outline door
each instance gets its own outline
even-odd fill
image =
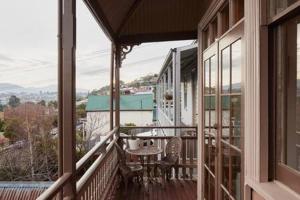
[[[223,199],[242,199],[243,195],[243,173],[242,160],[243,153],[242,108],[242,81],[243,29],[243,23],[242,22],[203,52],[203,81],[204,115],[203,119],[204,129],[203,139],[204,143],[204,196],[206,200]]]

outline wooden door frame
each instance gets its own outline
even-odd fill
[[[241,154],[241,179],[240,183],[241,191],[241,198],[244,194],[243,188],[244,178],[244,125],[243,127],[244,121],[244,89],[243,85],[244,81],[242,74],[244,73],[244,59],[245,55],[244,46],[244,20],[242,19],[237,23],[218,40],[218,76],[219,76],[218,83],[218,104],[219,102],[218,109],[219,107],[218,121],[219,127],[221,127],[222,118],[221,111],[222,113],[221,104],[221,96],[220,92],[222,89],[221,63],[222,61],[221,54],[222,50],[230,46],[236,42],[236,41],[241,40],[242,51],[241,54],[241,93],[241,131],[241,148],[240,146]],[[218,164],[219,175],[218,190],[218,196],[220,199],[222,188],[221,190],[222,174],[222,155],[221,128],[218,129],[218,140],[219,144],[218,145],[220,149],[219,151]],[[230,57],[231,59],[231,54]]]
[[[217,106],[219,105],[218,100],[218,85],[219,85],[218,81],[219,69],[219,65],[218,60],[219,62],[218,55],[219,50],[218,43],[219,42],[215,42],[208,48],[202,53],[203,58],[202,65],[201,63],[202,68],[201,70],[203,75],[200,80],[201,80],[202,84],[202,91],[206,91],[205,90],[205,84],[204,80],[205,72],[205,68],[204,63],[208,60],[215,56],[217,60],[216,73],[215,81],[216,79],[215,104],[215,113],[216,111],[215,121],[218,122],[219,107]],[[216,158],[215,163],[216,161],[215,170],[215,187],[217,187],[218,183],[217,177],[218,179],[219,170],[218,163],[219,165],[218,159],[219,145],[218,147],[219,139],[218,140],[219,133],[219,129],[217,129],[215,138],[216,142]],[[202,125],[203,123],[203,128],[205,128],[205,122],[204,124],[205,114],[205,109],[203,106],[202,114],[203,112]],[[203,148],[205,145],[205,136],[204,134],[202,139],[203,143],[202,142]],[[217,190],[215,190],[215,198],[216,198],[218,194]],[[204,92],[200,98],[204,99]],[[205,160],[205,152],[203,149],[203,153],[204,157],[203,157]],[[203,169],[203,175],[202,175],[204,178],[204,170],[206,169]],[[206,162],[203,162],[203,167],[205,163]],[[205,129],[201,129],[202,131]]]
[[[215,194],[218,199],[220,199],[222,190],[221,187],[222,164],[221,131],[220,124],[222,119],[221,110],[221,97],[220,93],[221,87],[221,51],[235,42],[242,38],[242,45],[242,63],[244,63],[244,58],[245,54],[244,49],[244,20],[242,19],[235,25],[225,33],[222,37],[212,44],[212,45],[202,52],[201,58],[202,58],[201,64],[202,70],[200,79],[202,83],[202,91],[206,90],[204,81],[205,71],[204,62],[209,59],[213,56],[217,56],[216,83],[216,108],[215,106],[216,114],[216,119],[218,126],[217,134],[216,138],[217,144],[217,156],[216,154],[217,163],[215,167],[215,172],[216,180],[215,178],[216,188],[216,192]],[[244,132],[242,122],[241,127],[241,192],[241,196],[243,196],[244,170],[244,156],[243,152],[244,144],[243,136]],[[241,121],[244,122],[244,94],[243,84],[244,82],[242,75],[244,70],[244,64],[242,64],[241,68]],[[203,121],[205,118],[204,107],[202,107],[202,119],[201,123],[203,128],[199,130],[203,130],[205,125]],[[204,148],[205,139],[202,137],[202,144]],[[203,91],[200,98],[204,99],[204,93]],[[202,173],[202,178],[204,175],[204,167]],[[203,159],[205,153],[203,148]],[[204,102],[204,100],[201,101]]]

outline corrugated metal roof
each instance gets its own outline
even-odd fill
[[[139,95],[121,95],[120,98],[120,110],[153,110],[153,95],[151,94],[141,94]],[[109,106],[109,96],[105,95],[94,95],[88,97],[88,101],[86,109],[86,111],[107,111],[110,109]]]
[[[52,183],[53,182],[0,182],[0,200],[34,200],[44,192]]]
[[[113,40],[122,43],[136,43],[160,41],[170,40],[191,39],[197,39],[197,27],[200,20],[206,10],[212,1],[213,0],[121,0],[84,0],[107,35]]]

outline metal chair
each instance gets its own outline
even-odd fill
[[[166,156],[161,159],[161,160],[156,162],[155,169],[155,175],[157,171],[157,168],[159,168],[161,172],[163,182],[165,182],[165,180],[169,180],[171,176],[172,167],[175,167],[176,164],[178,164],[181,151],[182,143],[182,139],[179,137],[172,137],[168,142],[166,146],[165,153],[166,151]]]
[[[117,143],[115,143],[115,146],[117,150],[119,159],[119,167],[122,178],[125,185],[125,190],[127,193],[127,189],[129,180],[136,178],[138,182],[138,183],[142,183],[143,179],[143,168],[141,165],[137,165],[129,166],[126,164],[126,157],[125,153]]]

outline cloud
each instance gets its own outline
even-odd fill
[[[85,70],[78,73],[79,75],[88,76],[97,76],[101,74],[109,72],[109,68],[104,68],[103,66],[99,68],[99,66],[93,66],[95,67],[88,69],[90,70]]]
[[[14,60],[7,56],[3,54],[0,54],[0,60],[6,61],[13,62]]]

